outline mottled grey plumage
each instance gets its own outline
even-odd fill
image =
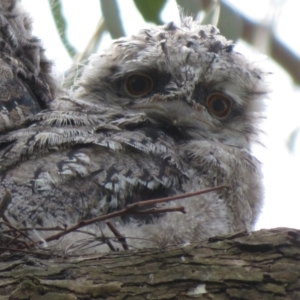
[[[31,19],[19,3],[15,0],[0,0],[0,74],[1,78],[0,89],[0,132],[6,130],[14,128],[16,125],[22,123],[28,116],[33,115],[41,110],[49,107],[49,104],[58,90],[57,85],[50,74],[51,70],[51,63],[45,56],[40,40],[32,35],[31,24]]]
[[[135,246],[163,246],[176,243],[197,242],[212,236],[231,233],[242,230],[251,230],[259,214],[263,202],[260,164],[251,153],[251,144],[256,138],[258,131],[257,127],[262,107],[262,99],[267,93],[264,72],[252,62],[233,50],[233,45],[218,33],[214,26],[202,26],[186,17],[180,25],[170,24],[140,31],[137,35],[115,41],[108,50],[99,55],[94,55],[85,69],[74,93],[59,97],[51,103],[51,109],[43,111],[32,117],[30,125],[0,136],[0,154],[2,186],[0,196],[4,194],[5,188],[12,191],[12,202],[6,214],[9,219],[20,226],[51,226],[63,223],[68,225],[122,208],[132,202],[184,193],[224,184],[231,188],[166,204],[165,206],[184,205],[188,214],[170,213],[147,219],[130,217],[114,220],[117,227],[125,236],[143,239],[129,239],[127,244]],[[98,224],[107,235],[112,236],[102,225]],[[99,233],[97,226],[89,229]]]

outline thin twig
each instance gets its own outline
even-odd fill
[[[106,224],[113,233],[117,238],[120,243],[121,243],[124,250],[128,250],[129,249],[128,245],[126,241],[126,239],[118,230],[108,219],[107,221],[105,221]]]
[[[32,240],[29,236],[22,232],[23,231],[15,227],[9,223],[5,222],[0,222],[0,224],[3,224],[11,228],[12,228],[14,236],[12,240],[8,243],[8,245],[12,244],[14,242],[21,243],[19,244],[24,244],[26,246],[20,247],[18,244],[18,247],[14,249],[21,249],[28,248],[28,249],[32,247],[32,245],[36,244],[38,247],[38,248],[43,250],[43,248],[40,248],[38,245],[45,241],[39,241],[39,243],[36,242]],[[32,243],[29,244],[28,245],[24,239],[18,239],[22,236],[27,239]]]
[[[5,212],[8,206],[11,202],[11,192],[7,190],[6,191],[0,202],[0,218],[4,216],[4,212]]]
[[[22,236],[30,240],[31,243],[33,243],[33,240],[30,238],[24,233],[20,230],[9,223],[4,222],[0,222],[0,224],[3,224],[13,229],[15,233],[16,232],[20,234],[16,237],[19,238],[21,236]],[[30,247],[29,245],[28,247]]]
[[[184,214],[186,214],[186,211],[184,206],[180,206],[178,207],[162,208],[160,209],[156,208],[146,209],[148,210],[133,211],[132,214],[156,214],[170,212],[180,212]]]
[[[116,252],[117,252],[117,250],[112,243],[109,238],[108,239],[102,231],[102,237],[100,237],[102,240],[103,238],[103,240],[111,250],[111,251]]]
[[[45,255],[53,257],[53,253],[48,254],[43,252],[30,251],[22,249],[10,248],[4,247],[0,247],[0,250],[12,252],[20,252],[28,254],[39,255]]]
[[[175,196],[156,199],[137,202],[133,204],[129,205],[125,208],[121,210],[108,214],[97,217],[86,221],[82,221],[64,231],[58,233],[46,238],[42,241],[32,242],[31,247],[40,244],[45,241],[48,242],[56,240],[69,233],[78,230],[78,229],[92,224],[110,219],[116,217],[124,215],[128,213],[140,213],[140,211],[134,211],[138,208],[145,206],[172,201],[195,196],[219,190],[230,187],[223,185],[198,191],[190,193],[183,194]],[[161,213],[163,209],[160,211],[155,209],[156,213],[158,211]],[[172,211],[172,209],[168,208],[168,211]],[[175,210],[178,211],[177,207]]]
[[[152,200],[142,201],[137,202],[129,205],[126,207],[132,209],[141,207],[143,206],[156,204],[160,203],[164,203],[168,202],[185,198],[188,198],[199,195],[226,188],[229,188],[229,186],[221,185],[223,186],[219,186],[211,188],[205,189],[198,191],[190,193],[183,194],[170,197],[161,198]]]

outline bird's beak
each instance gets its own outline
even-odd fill
[[[201,127],[202,129],[210,127],[209,123],[206,117],[205,111],[205,107],[200,104],[193,104],[191,105],[184,101],[180,100],[176,100],[172,100],[150,101],[146,103],[136,103],[133,107],[138,110],[145,113],[147,117],[158,122],[162,122],[171,126],[186,127]]]

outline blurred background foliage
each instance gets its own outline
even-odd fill
[[[218,27],[223,35],[234,41],[242,39],[259,50],[272,58],[290,74],[296,84],[300,85],[300,59],[294,52],[280,41],[273,32],[272,21],[268,24],[255,23],[255,21],[249,19],[225,0],[176,0],[178,5],[186,15],[191,15],[196,17],[202,12],[201,24],[212,24]],[[60,36],[61,40],[69,54],[72,57],[78,62],[88,57],[96,51],[103,34],[107,32],[115,39],[125,35],[125,33],[117,1],[115,0],[99,0],[102,13],[102,17],[99,22],[84,53],[78,53],[73,45],[68,41],[67,34],[67,21],[63,13],[62,6],[63,0],[48,0],[50,4],[52,14]],[[159,25],[163,24],[160,16],[168,0],[134,0],[135,5],[145,21]]]
[[[223,0],[177,0],[178,8],[178,15],[181,11],[186,15],[191,15],[200,20],[202,24],[212,24],[218,27],[223,35],[235,42],[241,39],[252,46],[270,57],[284,69],[288,72],[296,85],[300,85],[300,58],[293,50],[280,40],[274,31],[275,18],[269,18],[269,22],[259,22],[251,19],[235,8],[229,1]],[[69,24],[63,10],[63,0],[48,0],[50,5],[52,15],[62,43],[70,56],[73,60],[74,64],[66,73],[65,87],[72,87],[75,78],[80,72],[80,66],[91,54],[96,52],[102,39],[103,35],[109,33],[111,38],[115,39],[125,35],[125,32],[119,6],[117,0],[99,0],[102,17],[100,19],[89,41],[85,47],[84,51],[78,52],[68,39],[68,27],[72,26],[72,23]],[[169,0],[133,0],[136,7],[143,19],[147,22],[162,25],[161,15],[168,1]],[[299,128],[295,128],[287,140],[287,146],[292,152],[299,132]],[[274,0],[279,8],[285,1]],[[260,1],[256,0],[258,10]]]

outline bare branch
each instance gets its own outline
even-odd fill
[[[111,222],[107,220],[108,221],[105,221],[106,224],[113,233],[118,239],[118,240],[122,245],[124,250],[128,250],[129,249],[128,245],[126,241],[126,239],[118,230]]]
[[[11,201],[11,192],[7,190],[6,191],[3,197],[0,202],[0,218],[3,218],[4,214],[4,213],[6,210]]]

